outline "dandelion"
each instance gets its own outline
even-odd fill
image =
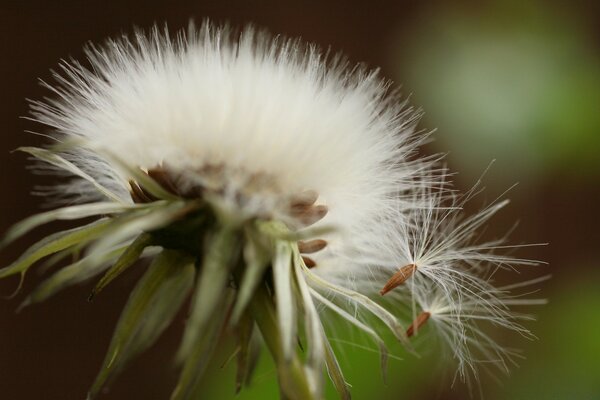
[[[90,399],[134,357],[151,346],[187,301],[192,305],[176,358],[182,369],[171,399],[199,398],[199,381],[223,332],[233,332],[237,342],[237,391],[249,381],[262,340],[274,359],[282,395],[291,399],[322,399],[325,370],[342,399],[351,397],[343,373],[327,335],[324,310],[329,310],[372,338],[379,348],[384,369],[388,351],[379,331],[383,325],[393,333],[401,347],[414,352],[411,341],[431,320],[454,351],[461,373],[475,363],[468,348],[475,346],[486,358],[507,354],[471,322],[480,319],[528,335],[508,306],[519,303],[491,285],[491,273],[495,268],[533,263],[496,254],[502,241],[473,244],[474,235],[504,203],[495,204],[471,218],[454,217],[462,204],[443,205],[452,194],[437,156],[417,158],[417,151],[428,136],[415,132],[419,114],[402,101],[376,73],[351,65],[342,57],[325,55],[315,46],[247,29],[241,33],[207,23],[172,37],[158,29],[87,48],[88,67],[75,60],[61,62],[55,85],[43,83],[55,96],[32,104],[32,119],[46,126],[54,142],[43,148],[20,148],[39,161],[39,167],[71,178],[64,184],[41,191],[59,207],[17,223],[4,237],[3,246],[46,222],[94,217],[96,221],[50,235],[27,250],[16,262],[0,270],[0,277],[21,276],[43,258],[51,265],[72,256],[74,261],[47,278],[25,299],[23,306],[43,301],[67,287],[99,276],[89,299],[101,298],[102,290],[141,259],[152,260],[124,307],[101,369],[89,392]],[[308,345],[304,355],[298,347],[299,340]]]

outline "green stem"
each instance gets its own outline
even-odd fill
[[[260,330],[266,344],[277,366],[278,374],[283,398],[297,400],[310,400],[315,398],[310,389],[308,380],[303,367],[302,363],[297,355],[291,360],[286,360],[283,355],[282,344],[277,322],[275,308],[272,299],[264,286],[257,290],[250,304],[250,311]]]

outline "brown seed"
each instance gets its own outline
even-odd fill
[[[318,197],[318,192],[311,190],[307,190],[297,194],[291,199],[290,204],[290,209],[299,208],[303,209],[313,205],[317,201]]]
[[[317,252],[321,250],[327,246],[327,242],[325,240],[319,239],[315,239],[317,240],[305,241],[298,241],[298,244],[299,252],[302,253],[308,254]]]
[[[406,332],[407,337],[412,337],[415,333],[419,331],[423,325],[427,322],[431,315],[429,312],[421,312],[408,328]]]
[[[311,226],[325,217],[328,212],[328,207],[324,205],[313,205],[315,206],[306,207],[303,209],[295,208],[291,210],[291,215],[295,218],[305,227]]]
[[[390,291],[404,283],[405,281],[413,275],[417,268],[416,264],[409,264],[400,268],[386,283],[379,293],[382,295],[384,295]]]
[[[302,256],[302,258],[305,264],[308,268],[312,268],[316,267],[316,262],[312,259],[308,257],[304,256]]]

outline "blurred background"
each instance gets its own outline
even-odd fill
[[[239,26],[250,22],[274,32],[299,37],[347,54],[350,59],[376,68],[426,113],[420,125],[424,131],[436,129],[434,140],[423,150],[428,153],[448,152],[447,161],[459,188],[468,190],[493,159],[497,160],[485,177],[486,192],[472,204],[493,199],[515,183],[520,183],[507,194],[513,201],[489,227],[490,235],[500,235],[520,221],[511,238],[512,243],[550,243],[546,246],[521,249],[518,256],[547,261],[549,265],[523,270],[521,278],[551,273],[554,278],[543,284],[541,296],[549,299],[549,304],[535,311],[539,320],[528,325],[540,339],[536,341],[517,339],[509,345],[523,349],[524,357],[509,375],[495,380],[483,376],[481,384],[487,399],[600,399],[600,273],[598,256],[600,237],[600,2],[574,1],[338,1],[273,2],[269,1],[54,1],[2,0],[0,7],[0,113],[2,132],[0,147],[0,233],[19,220],[39,210],[41,200],[29,194],[34,185],[52,183],[52,178],[29,175],[24,155],[10,153],[16,146],[41,144],[44,139],[23,132],[39,128],[21,117],[27,114],[26,98],[38,99],[48,94],[38,85],[37,78],[47,79],[60,58],[82,58],[82,46],[88,41],[98,42],[138,27],[167,23],[172,31],[186,26],[190,18],[206,18]],[[101,363],[120,310],[140,271],[129,273],[93,304],[85,302],[91,285],[66,290],[48,302],[16,313],[19,300],[41,278],[30,272],[18,298],[0,301],[0,399],[83,399]],[[354,399],[465,399],[466,387],[458,382],[452,385],[453,368],[439,365],[436,352],[425,348],[421,359],[401,353],[402,360],[391,360],[387,385],[378,375],[378,356],[370,349],[350,344],[353,335],[341,332],[338,341],[348,381],[353,385]],[[184,321],[183,314],[153,349],[137,359],[102,399],[167,399],[177,376],[171,362]],[[206,399],[278,399],[275,374],[267,354],[263,356],[253,386],[236,397],[233,384],[234,365],[224,365],[232,349],[225,344],[206,377]],[[8,265],[29,243],[48,232],[41,230],[0,253],[0,266]],[[17,285],[16,281],[1,281],[0,294],[9,295]],[[337,398],[330,389],[327,398]]]

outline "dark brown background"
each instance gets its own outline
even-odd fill
[[[39,209],[40,199],[28,194],[35,184],[52,182],[52,178],[33,176],[27,172],[25,156],[8,152],[21,145],[39,144],[43,139],[22,132],[37,127],[32,123],[19,117],[27,114],[26,98],[38,99],[47,94],[37,83],[37,77],[49,79],[49,69],[55,67],[59,58],[82,57],[81,47],[88,41],[98,42],[109,36],[130,31],[133,24],[145,28],[155,23],[167,22],[172,30],[186,26],[191,17],[199,21],[208,16],[214,21],[227,21],[236,26],[252,22],[273,32],[296,36],[345,52],[352,60],[383,68],[383,75],[395,76],[388,52],[392,36],[421,15],[422,2],[398,1],[281,2],[259,1],[2,1],[0,6],[0,103],[2,138],[0,144],[0,232],[5,231],[8,226]],[[21,294],[14,300],[0,300],[0,399],[83,399],[101,363],[120,309],[137,275],[131,272],[94,304],[85,302],[90,285],[68,290],[46,303],[15,313]],[[526,250],[523,255],[550,261],[554,278],[546,289],[549,296],[567,286],[574,276],[596,278],[599,211],[598,172],[594,171],[582,174],[556,169],[537,181],[535,187],[520,187],[515,192],[515,204],[505,215],[507,221],[523,220],[515,242],[551,242],[551,246],[541,249]],[[107,399],[167,399],[176,376],[169,363],[178,340],[182,322],[180,319],[161,340],[158,347],[141,357],[113,387]],[[17,257],[27,244],[44,233],[44,229],[0,253],[0,264],[4,266]],[[15,280],[0,283],[0,294],[9,294],[16,285]],[[25,294],[39,278],[34,271],[28,275],[24,288]],[[582,2],[576,5],[593,14],[597,11]],[[436,122],[424,120],[424,128],[432,128]],[[442,398],[462,395],[449,391]],[[468,186],[459,176],[458,185]],[[429,150],[440,151],[434,143]],[[425,387],[423,397],[431,396]],[[411,91],[410,82],[405,89]]]

